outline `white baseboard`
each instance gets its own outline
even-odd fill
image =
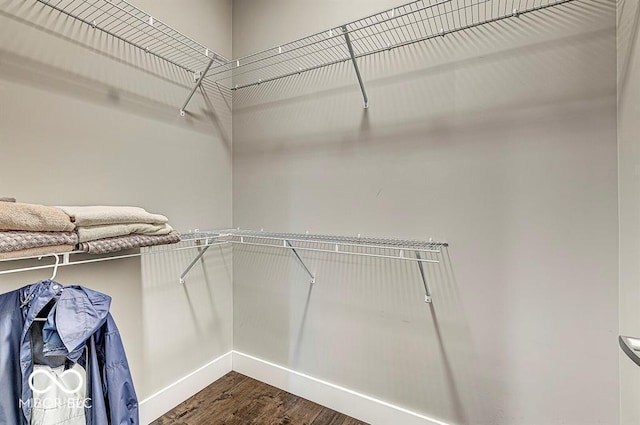
[[[391,425],[395,424],[410,425],[449,425],[443,422],[359,393],[348,389],[292,370],[270,362],[233,350],[233,370],[286,391],[373,425]]]
[[[232,351],[231,351],[217,358],[154,394],[139,402],[140,418],[140,424],[147,425],[164,414],[200,391],[232,370]]]

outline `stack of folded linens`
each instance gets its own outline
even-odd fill
[[[74,230],[75,226],[65,212],[58,208],[34,204],[18,203],[12,198],[4,198],[0,203],[0,259],[35,256],[47,254],[73,251],[75,246],[78,242],[78,237]]]
[[[142,208],[126,206],[61,206],[60,209],[70,216],[76,227],[80,250],[90,253],[99,254],[115,252],[120,250],[175,243],[180,242],[180,234],[174,230],[168,223],[168,219],[162,215],[150,213]]]

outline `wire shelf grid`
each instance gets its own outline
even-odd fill
[[[401,239],[343,236],[327,235],[300,233],[280,233],[233,229],[223,230],[218,233],[222,237],[230,238],[237,242],[239,238],[266,241],[276,246],[283,245],[283,242],[290,242],[305,243],[309,246],[315,245],[330,246],[339,245],[341,252],[346,247],[350,247],[355,250],[359,248],[378,249],[387,249],[413,251],[432,253],[439,253],[443,247],[447,247],[448,243],[430,240],[428,241]]]
[[[191,73],[202,72],[212,59],[217,64],[227,64],[228,60],[140,9],[123,0],[37,0],[37,1],[85,24],[144,51],[150,55],[157,57]]]
[[[193,74],[196,84],[180,111],[182,116],[192,96],[200,84],[237,90],[280,79],[435,38],[463,30],[570,2],[575,0],[415,0],[397,7],[287,43],[233,60],[227,59],[124,0],[36,0],[41,3],[96,29]]]
[[[349,23],[278,46],[239,58],[224,64],[220,64],[211,68],[204,78],[216,81],[224,81],[235,90],[253,86],[351,60],[351,56],[345,41],[345,34],[349,34],[353,48],[355,58],[359,58],[431,39],[504,19],[518,17],[524,14],[569,2],[574,0],[417,0]]]

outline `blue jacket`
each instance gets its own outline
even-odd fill
[[[109,312],[111,297],[80,286],[64,286],[51,280],[46,280],[0,295],[0,425],[28,425],[31,421],[31,408],[32,392],[28,383],[29,377],[33,370],[33,342],[30,329],[34,319],[45,307],[50,308],[42,333],[42,351],[45,357],[49,355],[64,356],[71,362],[79,364],[85,368],[87,377],[87,396],[90,401],[85,408],[86,425],[139,425],[138,404],[122,342],[116,325]]]

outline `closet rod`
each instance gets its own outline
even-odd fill
[[[59,267],[95,263],[114,260],[141,257],[147,255],[167,253],[194,249],[213,246],[224,245],[228,243],[228,241],[217,241],[212,243],[185,247],[179,247],[171,249],[167,249],[151,250],[134,254],[128,254],[91,259],[74,261],[69,261],[69,254],[81,254],[92,255],[83,251],[76,251],[65,253],[55,254],[53,255],[58,255],[64,259],[60,262]],[[0,275],[46,269],[55,267],[55,264],[48,265],[36,266],[0,271]],[[4,262],[20,260],[36,259],[42,256],[31,256],[12,259],[6,259],[0,260],[0,263]],[[185,241],[192,241],[195,239],[188,239]]]

